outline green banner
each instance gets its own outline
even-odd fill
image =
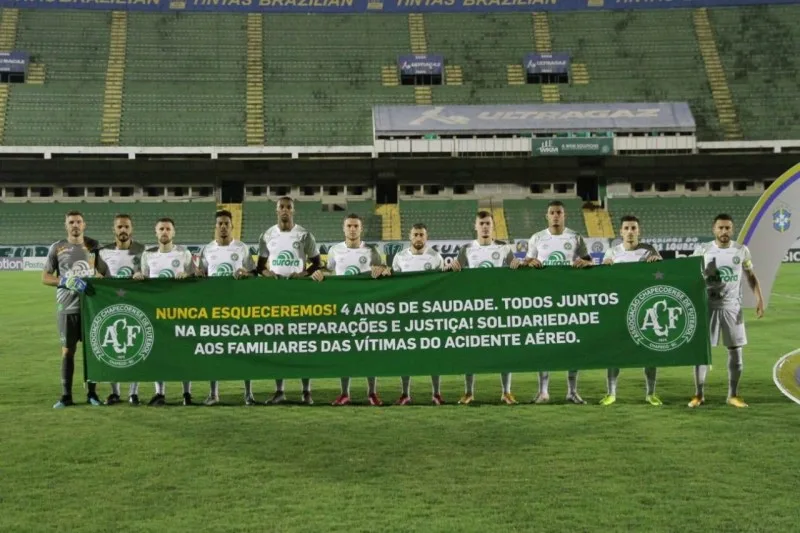
[[[710,362],[705,289],[698,257],[650,264],[623,264],[585,269],[550,267],[540,270],[478,269],[452,273],[420,273],[375,279],[360,276],[329,278],[320,283],[309,280],[247,279],[133,280],[93,279],[82,304],[85,366],[88,379],[95,381],[194,380],[361,376],[384,376],[688,365]]]
[[[613,155],[613,138],[534,138],[532,141],[532,156],[604,156]]]

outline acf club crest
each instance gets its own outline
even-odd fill
[[[778,232],[783,233],[789,230],[791,226],[791,211],[784,208],[780,208],[772,213],[773,228]]]
[[[105,308],[97,314],[91,324],[89,337],[89,341],[94,355],[98,360],[114,368],[121,369],[131,367],[145,360],[152,350],[154,342],[154,332],[152,324],[147,315],[138,308],[128,304],[116,304]]]
[[[697,328],[697,312],[693,302],[683,291],[669,285],[657,285],[645,289],[634,297],[627,311],[627,328],[633,342],[653,351],[662,352],[672,351],[691,341]]]

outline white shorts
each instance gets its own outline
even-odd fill
[[[710,309],[710,324],[709,329],[710,341],[712,346],[718,346],[721,331],[722,335],[722,342],[725,347],[739,347],[747,344],[747,340],[741,306],[734,308],[714,308]]]

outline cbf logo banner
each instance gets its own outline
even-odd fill
[[[184,280],[164,279],[143,280],[92,279],[82,302],[85,365],[88,379],[99,381],[193,380],[450,374],[708,364],[710,355],[705,285],[699,256],[680,261],[623,264],[582,270],[558,266],[535,269],[478,268],[455,273],[417,273],[374,279],[368,274],[334,277],[319,283],[310,280],[213,278]]]

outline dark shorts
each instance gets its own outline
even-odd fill
[[[82,340],[81,315],[78,313],[71,314],[57,313],[57,319],[59,335],[62,347],[71,349],[75,349],[77,343]]]

